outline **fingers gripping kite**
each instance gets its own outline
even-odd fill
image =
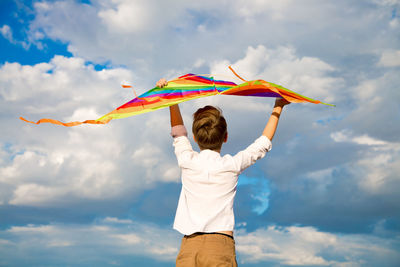
[[[260,97],[281,97],[290,102],[296,103],[307,102],[332,106],[334,105],[321,102],[301,95],[279,85],[261,80],[257,80],[247,81],[242,78],[230,67],[228,68],[240,79],[245,83],[237,85],[235,82],[220,80],[214,80],[214,78],[190,73],[169,81],[167,86],[162,88],[156,87],[146,92],[139,96],[135,94],[135,98],[124,104],[107,114],[95,120],[89,120],[63,123],[57,120],[44,118],[35,122],[27,120],[21,116],[20,119],[26,122],[35,124],[48,123],[61,125],[69,127],[84,124],[105,124],[114,119],[119,119],[164,108],[173,105],[190,100],[208,96],[219,95],[253,96]],[[126,88],[131,86],[122,86]]]

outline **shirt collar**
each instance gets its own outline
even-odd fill
[[[215,157],[221,157],[220,153],[213,150],[207,149],[203,150],[201,150],[200,153],[201,154],[210,156]]]

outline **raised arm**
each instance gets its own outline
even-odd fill
[[[274,106],[273,111],[267,123],[263,132],[263,135],[267,137],[271,142],[275,134],[278,124],[279,120],[282,110],[285,105],[289,104],[291,103],[282,98],[277,98]]]
[[[179,125],[184,125],[183,121],[178,104],[174,105],[169,107],[170,111],[170,115],[171,127],[173,127]]]
[[[179,125],[184,125],[182,117],[180,111],[179,107],[177,104],[169,107],[170,111],[170,115],[171,127],[173,127]],[[157,87],[162,88],[168,85],[168,82],[163,78],[156,83],[156,85]]]

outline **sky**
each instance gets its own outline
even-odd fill
[[[240,175],[235,205],[235,235],[237,258],[239,266],[400,266],[400,0],[280,0],[205,0],[201,1],[111,0],[86,1],[72,0],[39,1],[1,0],[0,8],[0,266],[174,266],[182,235],[172,229],[180,188],[180,173],[173,151],[168,109],[112,121],[106,125],[85,125],[69,128],[48,124],[32,125],[19,120],[20,116],[35,121],[44,117],[67,121],[96,119],[133,98],[133,90],[120,87],[124,83],[132,84],[137,95],[151,89],[159,78],[171,79],[189,72],[234,78],[228,69],[229,64],[246,80],[262,79],[282,85],[306,96],[336,105],[294,104],[285,107],[271,150],[266,157]],[[192,113],[208,103],[222,108],[228,124],[229,139],[222,149],[222,154],[233,154],[247,146],[261,134],[273,106],[273,98],[214,96],[180,104],[185,124],[190,132]]]

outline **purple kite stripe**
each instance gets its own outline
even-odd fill
[[[240,91],[232,93],[233,92],[228,92],[224,95],[233,95],[250,96],[269,97],[278,97],[282,96],[278,93],[270,91],[266,91],[262,89],[248,89],[246,90]]]
[[[166,93],[156,94],[148,96],[146,97],[156,97],[173,96],[183,96],[194,95],[198,95],[206,93],[215,92],[215,89],[211,89],[213,90],[209,90],[193,91],[195,90],[191,91],[182,92]]]
[[[277,93],[273,92],[259,92],[261,93],[246,94],[244,95],[249,96],[265,97],[281,97],[281,95]]]

